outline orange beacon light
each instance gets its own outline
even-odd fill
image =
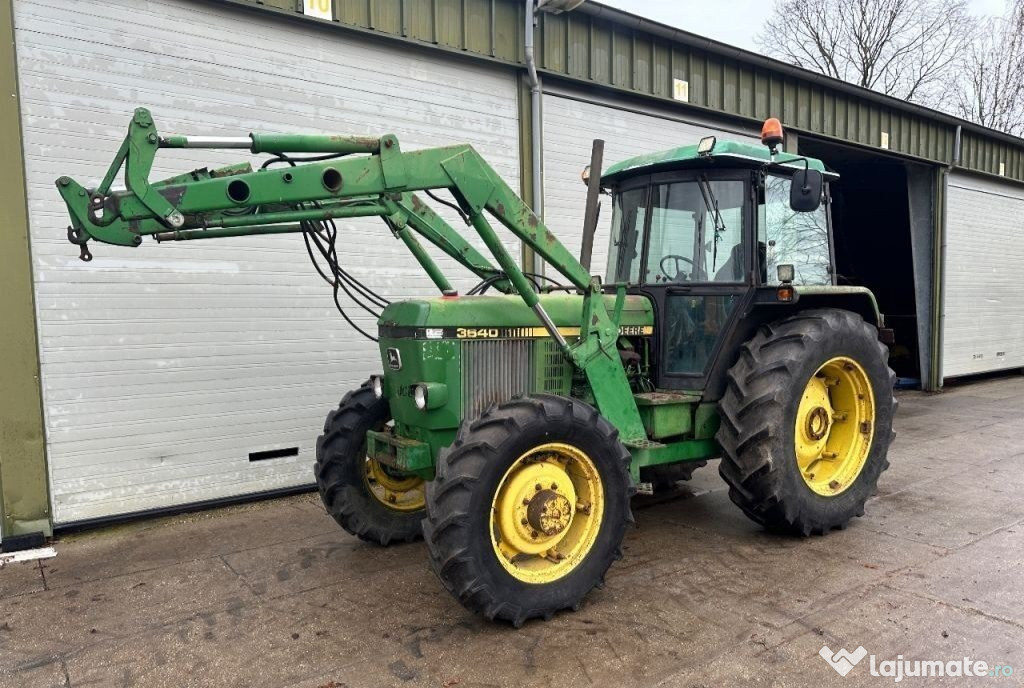
[[[761,133],[761,142],[768,147],[773,155],[777,152],[777,148],[783,141],[783,129],[779,119],[773,117],[765,120]]]

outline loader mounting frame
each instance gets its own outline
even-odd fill
[[[570,362],[586,376],[600,413],[618,429],[620,439],[638,459],[633,466],[675,460],[688,449],[649,441],[616,347],[625,292],[620,286],[611,311],[605,306],[599,278],[594,278],[469,144],[403,152],[394,134],[374,137],[253,133],[246,137],[160,136],[148,109],[136,109],[121,147],[97,189],[88,189],[65,175],[56,184],[71,216],[68,239],[80,247],[83,261],[93,258],[86,243],[91,240],[122,246],[138,246],[146,235],[160,241],[180,241],[250,235],[304,232],[302,221],[379,216],[406,246],[443,295],[454,293],[451,284],[421,245],[419,235],[483,279],[500,276],[496,286],[503,292],[517,294],[531,309]],[[527,278],[502,243],[487,216],[507,228],[584,295],[578,339],[569,344],[552,321]],[[157,151],[162,148],[235,148],[281,156],[300,152],[334,156],[284,167],[253,170],[248,162],[214,170],[203,169],[157,182],[148,180]],[[421,199],[416,192],[449,189],[497,265],[491,263]],[[121,169],[126,190],[111,190]]]

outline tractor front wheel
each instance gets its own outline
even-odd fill
[[[427,515],[423,526],[432,566],[446,588],[469,610],[521,626],[528,618],[549,618],[562,609],[578,609],[585,595],[598,584],[613,561],[621,556],[621,543],[628,523],[632,521],[629,503],[632,487],[628,470],[630,455],[618,440],[617,431],[592,407],[577,400],[548,395],[536,395],[511,400],[492,408],[473,421],[464,421],[452,446],[440,453],[435,480],[427,485]]]
[[[888,350],[878,339],[877,330],[851,311],[815,308],[766,326],[741,347],[739,361],[728,372],[728,387],[720,402],[721,423],[717,438],[723,451],[719,472],[729,486],[730,499],[752,520],[769,528],[803,535],[818,534],[846,526],[850,519],[863,514],[866,501],[874,493],[880,475],[888,466],[887,453],[893,435],[892,423],[896,402],[892,392],[896,374],[887,366]]]
[[[329,514],[348,532],[364,540],[384,545],[394,542],[411,542],[422,536],[420,522],[424,515],[424,480],[418,477],[399,473],[366,456],[366,431],[382,429],[391,419],[387,399],[377,399],[367,383],[345,396],[337,409],[330,412],[325,421],[324,433],[317,439],[315,475],[321,498]]]

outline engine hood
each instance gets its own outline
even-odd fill
[[[401,301],[390,304],[384,309],[378,323],[381,338],[454,339],[485,337],[501,338],[549,336],[534,312],[516,295],[441,297],[430,299]],[[576,294],[541,294],[540,302],[564,336],[578,335],[582,317],[583,297]],[[626,297],[620,325],[624,335],[644,335],[653,333],[653,307],[647,297],[631,295]],[[603,301],[610,314],[614,309],[615,295],[606,294]],[[486,334],[471,333],[467,335],[467,331],[486,329]]]

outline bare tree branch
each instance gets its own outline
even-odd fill
[[[966,0],[776,0],[773,14],[756,41],[765,51],[802,67],[900,98],[932,106],[943,106],[952,91],[958,60],[972,42],[976,21],[968,14]]]
[[[1024,135],[1024,0],[1009,2],[1006,16],[985,21],[976,39],[958,58],[955,66],[959,73],[959,86],[952,101],[952,111],[963,118],[1016,135]]]

